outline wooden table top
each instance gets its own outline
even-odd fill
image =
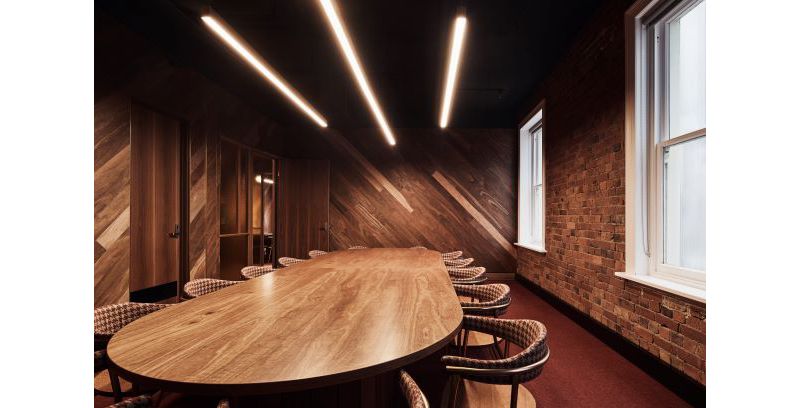
[[[440,349],[453,338],[462,325],[462,309],[438,252],[415,249],[365,249],[333,252],[165,309],[144,317],[126,326],[111,339],[107,349],[110,362],[123,376],[164,389],[210,395],[234,396],[293,391],[343,383],[369,377],[407,365]]]

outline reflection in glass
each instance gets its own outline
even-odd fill
[[[706,91],[705,76],[706,68],[705,53],[705,2],[701,2],[693,8],[668,24],[669,50],[669,70],[668,74],[669,90],[669,138],[676,137],[705,127],[706,115]]]

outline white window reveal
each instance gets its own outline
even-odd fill
[[[626,270],[617,275],[701,301],[705,300],[706,242],[706,133],[705,62],[705,4],[703,0],[663,1],[640,1],[633,5],[625,17],[628,25],[627,52],[634,53],[627,68],[626,131]]]
[[[543,108],[538,108],[530,119],[520,128],[519,135],[520,156],[519,165],[519,193],[518,240],[517,245],[540,252],[545,252],[544,236],[545,232],[544,222],[545,198],[543,141],[544,133]]]

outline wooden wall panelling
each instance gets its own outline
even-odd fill
[[[94,239],[94,301],[96,306],[127,301],[129,281],[129,257],[130,166],[129,105],[127,98],[111,97],[96,101],[94,109],[94,153],[94,210],[95,218]]]
[[[99,9],[95,14],[95,201],[95,306],[128,300],[130,259],[129,215],[130,197],[130,100],[137,100],[186,121],[190,139],[188,173],[189,194],[188,216],[188,275],[194,277],[219,277],[219,216],[218,195],[219,181],[218,146],[220,137],[224,136],[278,155],[284,152],[283,133],[278,125],[263,114],[212,83],[202,75],[190,69],[175,66],[161,51]]]
[[[306,154],[331,158],[331,249],[340,249],[355,245],[378,247],[403,247],[422,245],[443,251],[461,249],[491,272],[513,272],[516,268],[515,251],[511,245],[516,239],[516,132],[512,129],[458,129],[443,131],[436,129],[398,129],[398,146],[388,148],[374,129],[356,129],[342,134],[326,131],[322,138],[335,148]]]

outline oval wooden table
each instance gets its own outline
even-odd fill
[[[426,249],[387,249],[339,250],[171,307],[136,320],[114,335],[107,348],[111,365],[120,375],[133,381],[167,390],[228,397],[281,393],[329,386],[366,379],[387,373],[419,360],[441,349],[452,340],[461,327],[462,310],[439,253]]]

